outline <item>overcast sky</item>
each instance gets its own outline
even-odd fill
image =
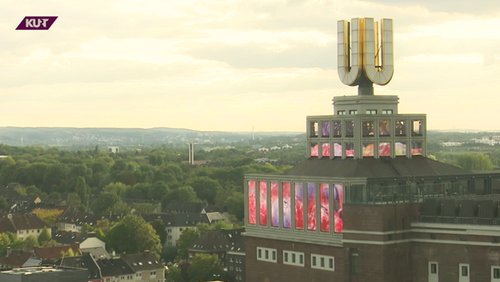
[[[355,95],[358,89],[341,84],[336,71],[336,24],[338,20],[357,17],[392,18],[394,23],[395,74],[387,86],[375,86],[375,95],[398,95],[400,99],[399,113],[427,113],[428,129],[451,129],[500,130],[500,0],[338,0],[326,1],[275,0],[269,1],[235,0],[180,1],[164,0],[129,0],[45,1],[0,0],[0,126],[133,127],[176,127],[200,130],[251,131],[252,127],[257,131],[305,131],[305,115],[332,115],[332,97],[339,95]],[[15,31],[23,17],[31,15],[59,16],[49,31]]]

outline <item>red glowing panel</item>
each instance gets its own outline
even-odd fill
[[[283,182],[282,185],[282,192],[283,196],[282,200],[283,202],[283,227],[286,228],[290,228],[291,226],[291,197],[290,182]]]
[[[379,156],[382,157],[390,157],[391,155],[391,150],[390,143],[388,143],[382,142],[384,143],[379,143],[378,149],[379,151]]]
[[[329,185],[321,182],[320,187],[320,197],[321,213],[320,230],[323,232],[329,232],[330,230],[330,211],[329,198],[330,200],[329,193]]]
[[[256,203],[255,186],[255,182],[254,180],[250,180],[249,182],[248,180],[248,223],[251,224],[256,224]]]
[[[307,190],[307,201],[308,207],[307,205],[308,226],[308,230],[312,230],[312,231],[316,230],[316,188],[314,183],[308,183]]]
[[[330,144],[328,143],[323,143],[322,146],[322,157],[330,157]]]
[[[342,215],[343,209],[343,196],[344,190],[342,184],[334,184],[333,186],[334,200],[334,232],[339,233],[341,233],[343,229],[343,219]]]
[[[279,227],[279,211],[278,192],[278,183],[276,182],[271,182],[271,225],[275,227]]]
[[[259,183],[259,202],[260,214],[259,221],[260,225],[267,225],[267,184],[264,180]]]
[[[304,228],[304,224],[303,219],[304,219],[303,200],[303,184],[301,183],[295,183],[295,203],[294,201],[295,207],[295,228],[298,229],[302,229]]]

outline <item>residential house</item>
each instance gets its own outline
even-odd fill
[[[43,261],[43,264],[50,264],[54,263],[61,258],[66,256],[70,256],[81,255],[81,253],[77,244],[71,245],[63,245],[48,247],[34,247],[33,251],[35,256]]]
[[[96,258],[112,258],[106,250],[105,242],[96,237],[94,233],[89,233],[86,235],[82,235],[81,233],[73,232],[59,231],[54,234],[53,239],[59,244],[77,244],[81,253],[90,253]]]
[[[135,281],[161,282],[165,280],[165,268],[163,264],[159,262],[155,255],[149,252],[142,252],[144,253],[132,254],[126,254],[121,256],[121,259],[127,263],[131,267],[135,273]]]
[[[5,256],[0,258],[0,270],[6,270],[15,268],[26,267],[30,267],[37,266],[41,265],[42,261],[41,259],[34,257],[33,252],[21,250],[11,250],[9,247]]]
[[[8,207],[8,211],[12,213],[27,212],[33,211],[31,210],[41,203],[40,197],[33,195],[25,195],[21,194],[16,190],[17,184],[12,184],[0,187],[0,197],[2,197],[6,200]]]
[[[97,222],[98,218],[97,216],[87,213],[79,211],[75,209],[67,209],[59,218],[57,222],[57,230],[60,231],[77,232],[81,232],[84,225],[95,226]]]
[[[245,281],[245,253],[243,241],[241,233],[242,233],[243,229],[236,229],[232,230],[213,230],[204,232],[198,240],[196,240],[192,247],[187,250],[190,258],[200,253],[217,255],[227,271],[230,277],[232,277],[232,281]]]
[[[23,214],[9,214],[1,218],[0,219],[0,233],[5,232],[10,232],[16,234],[17,238],[23,240],[31,236],[38,238],[45,226],[44,222],[40,218],[33,214],[29,213],[25,213]],[[51,230],[47,228],[47,231],[51,234]]]

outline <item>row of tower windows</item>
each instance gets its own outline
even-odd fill
[[[310,137],[354,137],[355,127],[355,120],[335,120],[331,121],[328,120],[324,121],[310,121]],[[407,136],[408,132],[407,125],[407,120],[397,120],[391,125],[391,120],[387,119],[373,120],[375,119],[362,120],[362,125],[361,123],[363,137],[370,137],[375,136],[378,131],[378,136],[383,137],[389,137],[393,134],[395,136]],[[411,128],[410,126],[411,136],[422,136],[423,132],[423,121],[419,119],[411,120]],[[341,131],[344,125],[345,132]],[[392,132],[392,126],[394,126],[394,132]],[[378,128],[376,126],[378,120]]]

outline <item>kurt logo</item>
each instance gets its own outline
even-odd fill
[[[26,16],[20,23],[16,29],[17,30],[47,30],[50,28],[57,18],[57,16]]]

